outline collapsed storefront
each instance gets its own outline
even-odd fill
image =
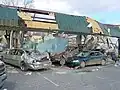
[[[47,52],[55,53],[65,52],[67,46],[71,46],[78,47],[80,51],[85,50],[105,49],[106,52],[110,52],[111,50],[117,53],[118,55],[118,38],[120,37],[119,26],[115,25],[108,25],[102,24],[90,18],[83,16],[77,16],[69,15],[58,13],[46,11],[41,11],[33,9],[21,8],[16,7],[12,7],[14,11],[15,15],[13,15],[12,14],[17,22],[17,24],[14,20],[14,24],[10,24],[14,26],[15,27],[10,29],[5,32],[6,33],[1,35],[2,39],[4,42],[0,41],[5,45],[2,46],[8,46],[8,48],[13,48],[11,47],[18,48],[36,49],[42,52],[49,51]],[[52,15],[52,19],[47,17],[48,18],[44,17],[47,15],[47,16],[51,17]],[[33,34],[29,33],[29,31],[33,32]],[[46,15],[44,16],[42,17],[41,15]],[[3,28],[1,30],[5,29],[7,28]],[[2,30],[1,34],[3,32]],[[4,19],[6,18],[5,16]],[[19,24],[18,22],[19,20]]]

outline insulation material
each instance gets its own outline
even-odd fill
[[[99,25],[96,21],[92,19],[87,17],[88,18],[86,18],[88,23],[91,23],[92,27],[91,25],[92,29],[92,33],[100,33],[100,31],[102,35],[103,33],[103,32]]]
[[[18,12],[18,16],[24,20],[31,20],[32,22],[32,18],[30,14],[23,12]]]
[[[37,49],[38,50],[41,52],[45,52],[46,51],[50,52],[55,53],[63,52],[66,48],[66,47],[68,44],[68,40],[63,38],[55,38],[53,39],[45,40],[44,43],[40,44],[38,44]]]
[[[48,39],[43,41],[45,42],[38,42],[40,43],[29,41],[25,41],[24,46],[23,44],[23,48],[30,49],[36,49],[41,52],[46,52],[46,51],[50,52],[55,53],[63,52],[66,48],[66,47],[68,44],[68,39],[57,37],[53,39]]]

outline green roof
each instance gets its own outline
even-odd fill
[[[58,24],[59,30],[60,28],[60,31],[72,33],[74,33],[78,34],[76,33],[80,34],[78,33],[89,34],[94,34],[92,33],[91,33],[91,29],[90,29],[87,27],[89,24],[87,21],[85,16],[76,16],[63,14],[59,13],[55,13],[55,18]],[[120,37],[120,28],[117,26],[113,25],[109,25],[103,24],[99,22],[95,21],[99,24],[100,27],[103,31],[104,35],[108,35],[116,37]],[[110,29],[110,33],[108,32],[109,30],[107,29]]]
[[[119,37],[120,37],[120,28],[117,26],[112,26],[114,25],[111,26],[107,25],[108,29],[110,29],[110,36]]]
[[[0,7],[0,25],[11,26],[17,26],[18,24],[18,18],[17,9],[15,9],[4,7]]]
[[[18,20],[17,9],[8,8],[4,7],[0,7],[0,13],[1,11],[0,15],[0,19],[6,19],[10,20],[15,19],[13,20]]]
[[[55,13],[55,18],[58,24],[59,29],[65,32],[77,32],[81,33],[90,34],[90,31],[87,27],[89,23],[87,23],[86,18],[85,16],[76,16],[63,14],[59,13]]]

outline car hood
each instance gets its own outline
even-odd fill
[[[36,60],[42,60],[40,59],[44,58],[49,56],[46,54],[42,54],[40,55],[30,55],[29,57]]]

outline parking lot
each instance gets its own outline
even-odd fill
[[[9,65],[7,65],[7,69],[8,77],[6,81],[2,90],[80,90],[78,89],[85,90],[119,90],[120,86],[119,87],[120,82],[119,77],[120,71],[120,67],[116,67],[112,64],[109,64],[105,66],[90,66],[83,69],[79,69],[75,70],[76,69],[71,69],[65,66],[63,67],[52,67],[51,70],[46,70],[32,71],[30,70],[26,72],[21,71],[19,68],[13,67]]]

